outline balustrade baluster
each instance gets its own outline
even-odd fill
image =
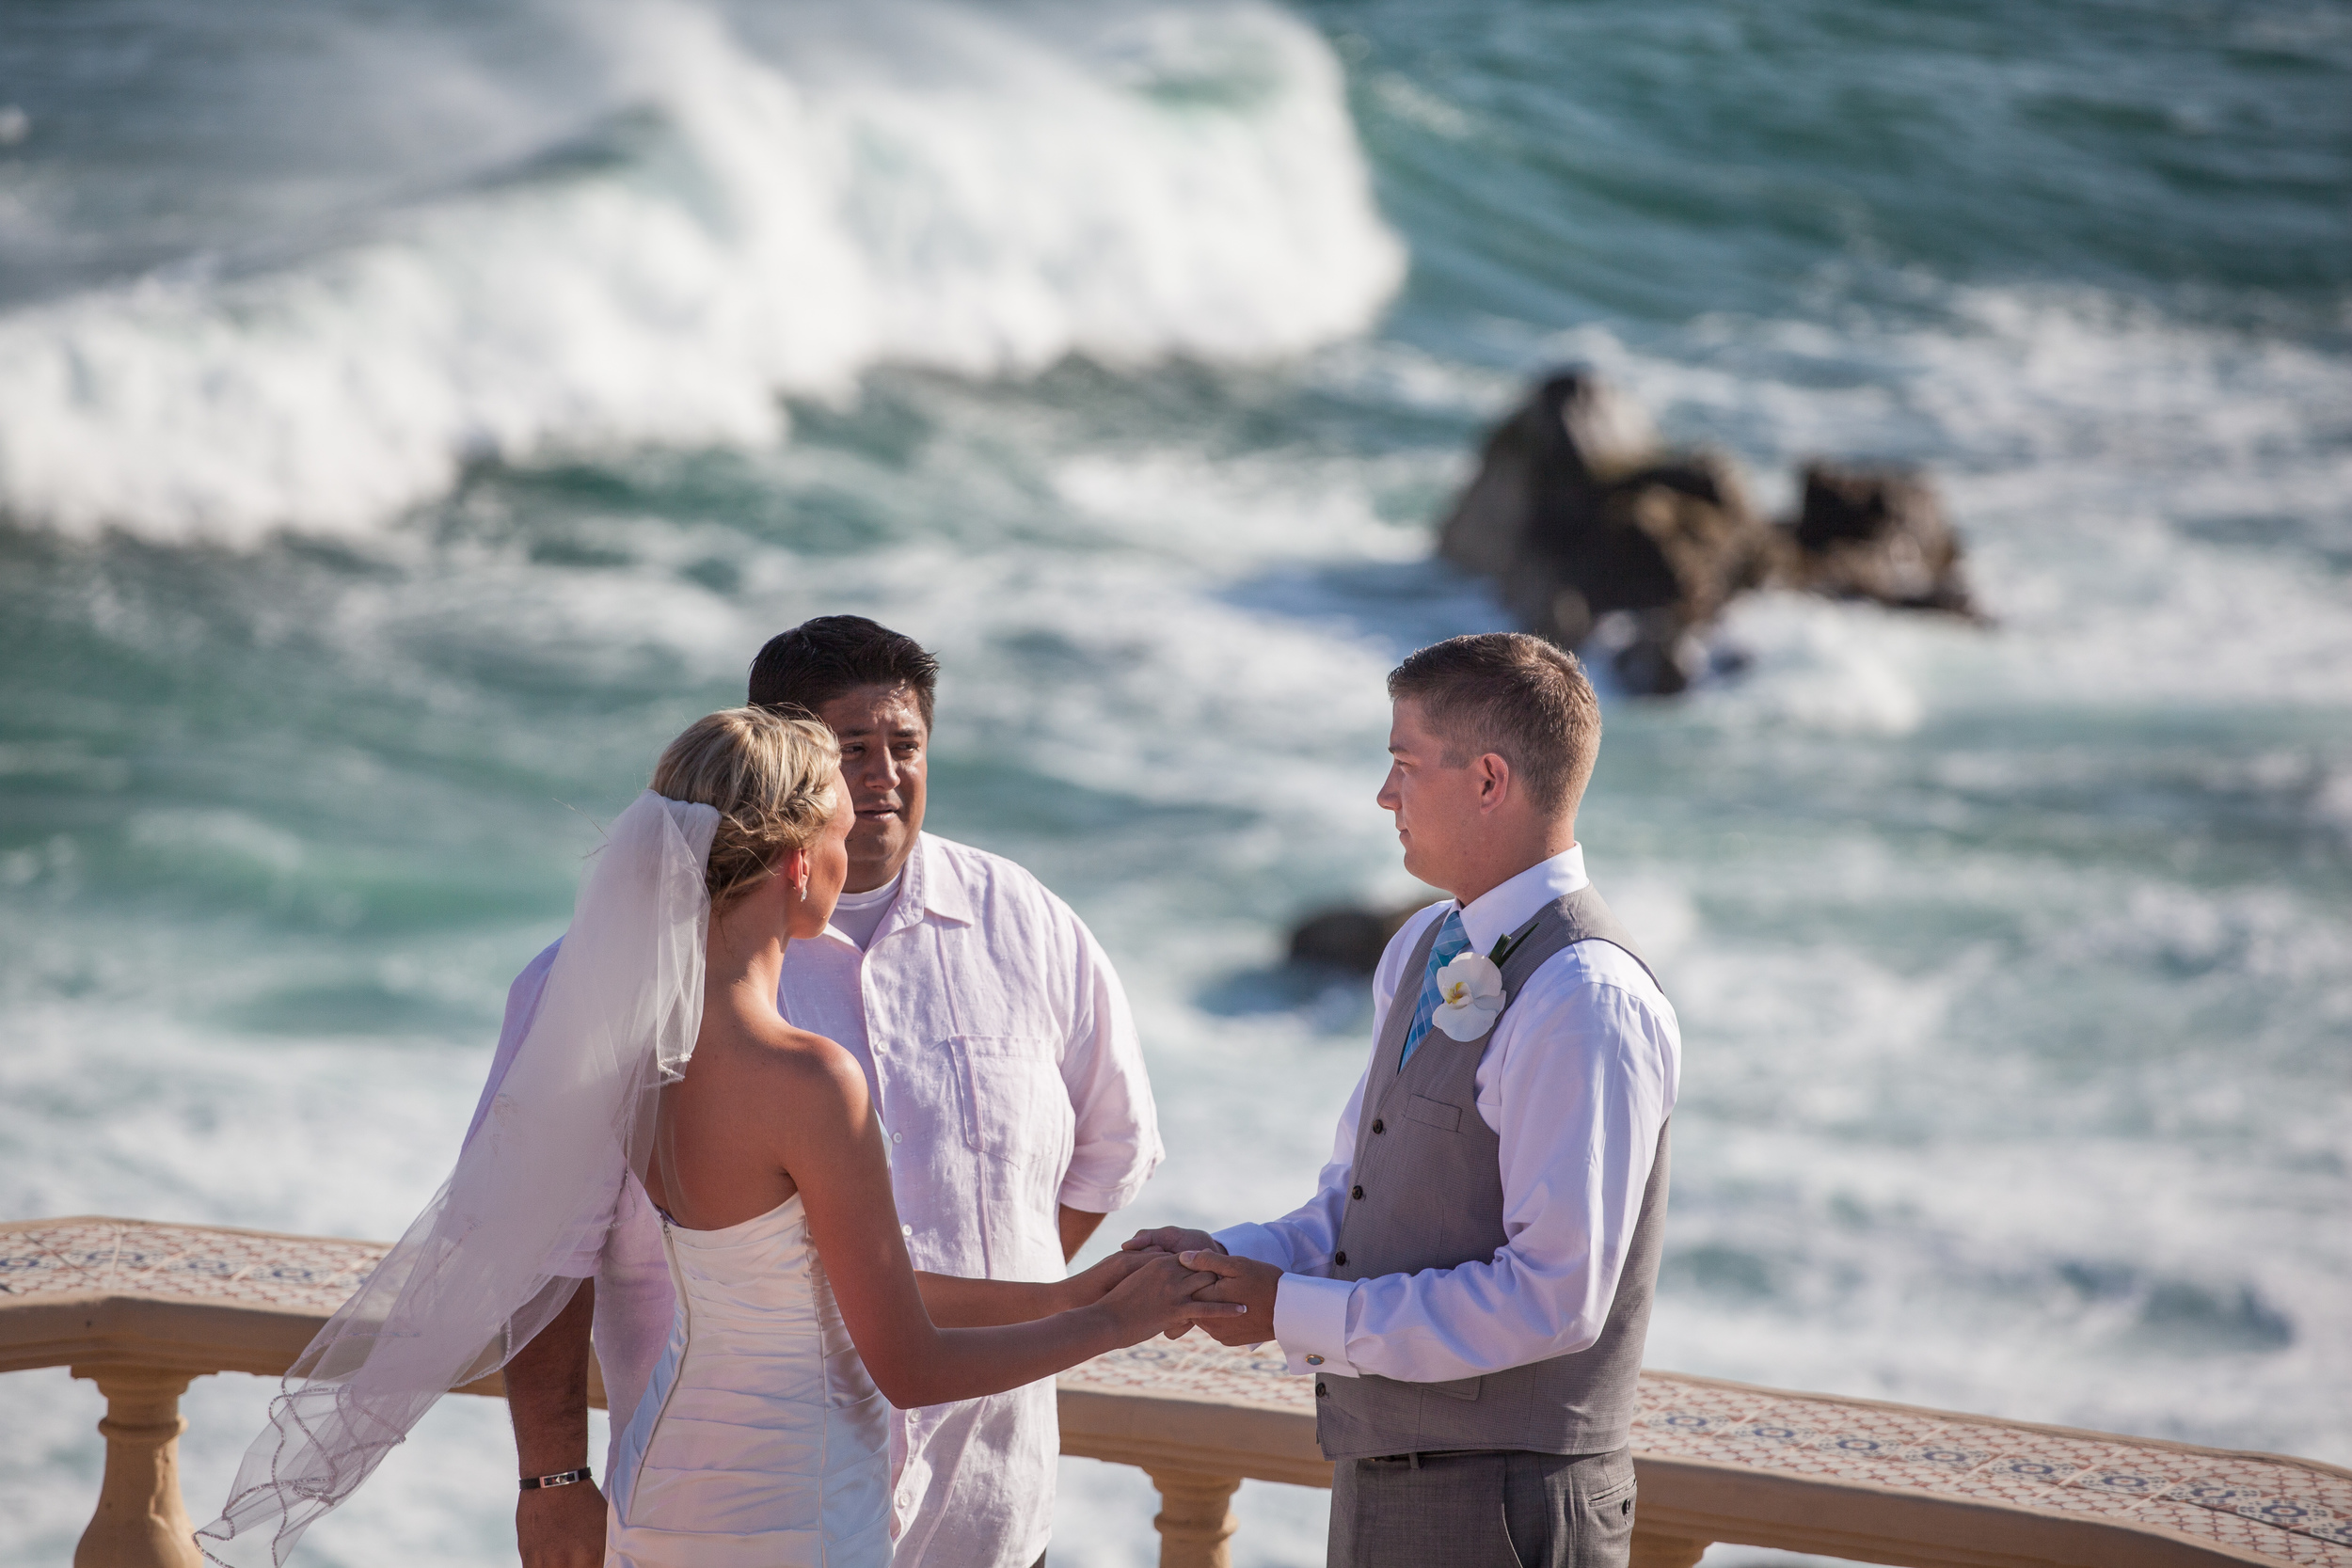
[[[97,1508],[75,1550],[72,1568],[203,1568],[180,1488],[177,1448],[187,1422],[179,1413],[179,1399],[193,1380],[193,1374],[152,1368],[77,1365],[70,1369],[72,1376],[93,1381],[107,1402],[107,1414],[97,1425],[106,1443],[102,1486]]]
[[[1162,1510],[1153,1522],[1161,1536],[1160,1568],[1230,1568],[1232,1560],[1230,1543],[1238,1524],[1230,1503],[1239,1485],[1241,1478],[1206,1475],[1182,1470],[1147,1467],[1147,1472],[1161,1495]]]

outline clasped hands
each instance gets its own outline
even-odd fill
[[[1167,1338],[1180,1338],[1195,1325],[1222,1344],[1239,1347],[1262,1343],[1274,1338],[1274,1307],[1281,1271],[1272,1265],[1231,1255],[1204,1231],[1168,1227],[1140,1231],[1121,1244],[1120,1255],[1143,1258],[1172,1254],[1186,1268],[1216,1276],[1216,1280],[1194,1291],[1193,1299],[1202,1302],[1238,1304],[1245,1309],[1238,1315],[1200,1319],[1196,1323],[1168,1330]]]
[[[1184,1272],[1176,1285],[1189,1301],[1203,1307],[1193,1320],[1165,1329],[1166,1338],[1181,1338],[1196,1325],[1222,1344],[1238,1347],[1259,1344],[1274,1338],[1274,1305],[1281,1271],[1272,1266],[1229,1254],[1205,1232],[1172,1227],[1136,1232],[1116,1252],[1068,1280],[1070,1294],[1061,1305],[1079,1305],[1101,1298],[1137,1273],[1166,1259]]]

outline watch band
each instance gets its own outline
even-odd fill
[[[593,1480],[593,1472],[590,1466],[582,1466],[572,1470],[536,1477],[521,1478],[518,1484],[521,1491],[559,1487]]]

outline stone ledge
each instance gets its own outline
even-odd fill
[[[2309,1461],[1645,1370],[1634,1433],[1645,1534],[1770,1546],[1921,1568],[2122,1567],[2265,1563],[2352,1568],[2352,1471]],[[378,1243],[86,1216],[0,1224],[0,1371],[48,1365],[280,1374],[388,1249]],[[1199,1335],[1112,1352],[1058,1379],[1064,1452],[1158,1470],[1328,1486],[1331,1467],[1314,1448],[1312,1386],[1268,1354],[1226,1349]],[[499,1394],[496,1376],[460,1391]]]

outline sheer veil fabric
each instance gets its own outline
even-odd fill
[[[652,1144],[659,1087],[680,1077],[700,1026],[705,972],[706,864],[720,814],[708,805],[675,801],[647,790],[616,818],[584,883],[537,1013],[478,1135],[433,1199],[369,1278],[324,1327],[286,1376],[264,1428],[245,1455],[222,1514],[196,1536],[207,1559],[227,1568],[278,1568],[306,1528],[350,1496],[442,1394],[498,1370],[566,1305],[579,1281],[548,1273],[577,1233],[604,1224],[628,1169],[643,1174]]]

